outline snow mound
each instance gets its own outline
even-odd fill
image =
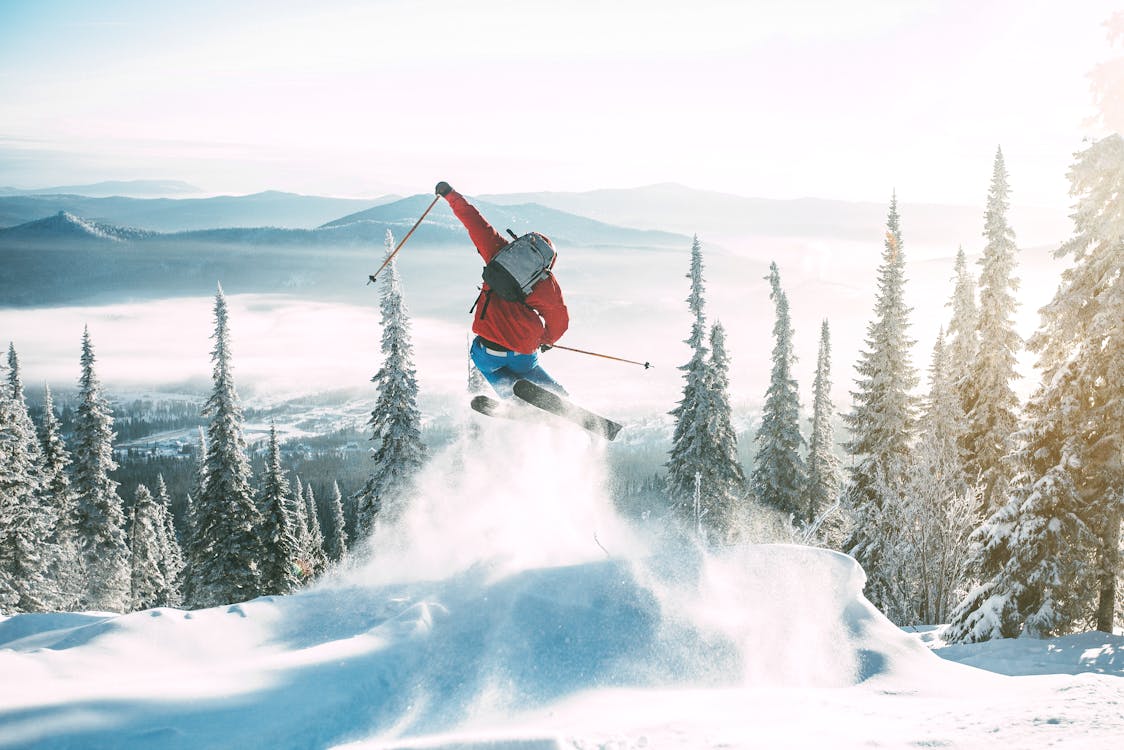
[[[0,624],[0,667],[6,676],[0,691],[0,748],[51,739],[63,746],[147,747],[157,739],[168,746],[312,747],[375,735],[409,737],[503,723],[504,719],[596,690],[723,688],[748,686],[843,687],[876,677],[908,678],[919,669],[931,670],[941,661],[887,621],[860,597],[863,573],[851,559],[829,552],[797,547],[763,546],[730,549],[717,556],[664,555],[636,561],[614,559],[502,573],[483,564],[441,580],[365,586],[330,584],[294,595],[193,612],[160,609],[115,617],[88,615],[16,616]]]
[[[492,729],[487,747],[553,748],[556,740],[525,733],[507,743],[493,732],[517,718],[599,696],[664,695],[680,691],[797,688],[835,690],[857,685],[916,685],[942,669],[954,669],[878,613],[861,595],[865,575],[853,559],[826,550],[782,545],[741,546],[707,553],[691,547],[661,548],[643,544],[611,513],[603,487],[603,455],[581,432],[520,424],[500,431],[486,429],[435,458],[407,508],[386,509],[396,522],[377,531],[369,558],[297,594],[190,612],[165,608],[129,614],[22,615],[0,622],[0,747],[326,747],[346,742],[403,743]],[[503,473],[479,456],[503,456]]]

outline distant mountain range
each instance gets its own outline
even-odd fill
[[[472,196],[495,226],[517,230],[534,225],[542,231],[559,231],[540,224],[557,218],[546,209],[568,214],[563,227],[577,238],[608,231],[609,226],[690,236],[697,233],[705,244],[727,244],[753,237],[816,237],[877,242],[884,226],[890,195],[885,203],[853,202],[807,198],[783,200],[744,197],[668,183],[628,189],[607,189],[584,192],[547,192]],[[369,200],[335,198],[270,191],[250,195],[201,198],[157,198],[95,197],[85,194],[48,194],[44,191],[8,195],[0,188],[0,227],[11,227],[65,212],[99,223],[167,233],[239,228],[316,229],[366,221],[396,226],[415,221],[427,203],[424,195],[406,199],[391,195]],[[898,203],[907,247],[916,239],[930,245],[948,246],[950,255],[961,244],[970,252],[982,243],[984,190],[978,206]],[[1020,246],[1058,244],[1072,231],[1067,207],[1028,207],[1012,205],[1008,217]],[[426,221],[431,230],[440,223],[456,229],[455,220],[442,202]],[[97,188],[133,183],[98,183]]]
[[[140,241],[161,236],[156,232],[146,230],[116,226],[82,218],[65,211],[60,211],[55,215],[7,229],[0,229],[0,236],[9,242],[30,241],[56,242],[61,241],[106,241],[113,242]]]
[[[388,230],[400,238],[412,227],[433,199],[428,196],[413,196],[348,214],[309,229],[272,226],[231,226],[161,233],[147,228],[127,227],[93,219],[62,209],[47,217],[0,229],[0,249],[17,242],[98,241],[221,243],[236,245],[296,245],[381,246]],[[580,245],[647,247],[683,246],[690,240],[683,235],[649,230],[637,230],[616,226],[536,205],[503,206],[476,200],[477,206],[500,231],[510,228],[520,234],[533,229],[543,232],[564,243]],[[433,209],[411,239],[414,245],[463,243],[468,239],[465,230],[442,200]],[[274,193],[282,203],[302,197]]]
[[[786,200],[754,198],[694,189],[673,182],[630,189],[604,189],[585,192],[543,192],[480,196],[487,201],[505,205],[532,203],[624,226],[656,228],[672,232],[700,235],[700,239],[722,242],[754,236],[777,237],[826,237],[851,240],[868,240],[882,236],[891,195],[885,203],[854,202],[808,198]],[[960,206],[911,203],[899,196],[899,209],[906,245],[920,237],[927,244],[947,244],[952,254],[960,243],[968,250],[981,243],[986,185],[981,187],[980,206]],[[1044,208],[1012,205],[1008,217],[1021,246],[1056,243],[1068,237],[1072,227],[1066,206]]]
[[[382,254],[387,230],[402,239],[434,198],[420,195],[350,213],[312,228],[226,227],[170,232],[122,226],[60,210],[45,217],[0,230],[0,306],[56,305],[116,299],[207,294],[213,291],[216,280],[241,291],[293,291],[331,297],[362,292],[362,284]],[[689,249],[689,237],[665,232],[634,230],[535,205],[503,206],[477,200],[476,205],[502,231],[508,228],[520,233],[534,228],[553,237],[562,247],[656,251],[667,248]],[[449,281],[445,268],[424,269],[450,248],[460,248],[453,262],[465,265],[468,274],[479,261],[462,226],[442,200],[410,239],[411,254],[425,256],[409,273],[427,273],[431,289],[438,277]],[[284,202],[301,196],[286,196]]]
[[[397,200],[394,195],[371,200],[333,198],[269,191],[250,195],[201,198],[158,198],[96,197],[74,194],[0,195],[0,227],[10,227],[51,216],[61,211],[102,223],[168,232],[238,227],[310,228],[380,203]]]
[[[203,193],[200,188],[185,182],[173,180],[133,180],[131,181],[106,181],[92,184],[31,189],[21,189],[9,187],[0,187],[0,195],[51,195],[66,194],[93,197],[110,197],[114,196],[143,198],[169,197]]]
[[[0,196],[0,217],[20,220],[0,229],[0,306],[56,305],[111,299],[208,294],[217,280],[239,291],[289,291],[332,296],[361,286],[381,254],[387,230],[401,239],[433,200],[432,194],[364,201],[268,192],[245,196],[180,199],[97,198],[77,195]],[[877,261],[888,206],[813,199],[787,201],[747,198],[666,184],[633,189],[472,197],[473,202],[499,231],[541,231],[555,239],[569,259],[583,259],[570,267],[570,274],[629,278],[653,273],[655,254],[687,253],[691,234],[699,234],[713,269],[744,269],[741,258],[764,267],[771,258],[818,267],[827,258],[860,265]],[[444,201],[439,201],[410,240],[411,255],[422,256],[403,273],[423,274],[427,292],[437,296],[442,284],[451,289],[478,262],[465,231]],[[982,249],[983,207],[899,205],[907,250],[926,247],[912,258],[951,258],[962,244],[970,257]],[[1009,216],[1020,247],[1054,248],[1069,235],[1064,212],[1012,207]],[[463,263],[458,277],[444,266]]]

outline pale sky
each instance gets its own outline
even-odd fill
[[[252,1],[0,0],[0,186],[31,188],[123,179],[182,179],[210,193],[246,193],[269,189],[341,195],[426,192],[442,178],[468,193],[629,187],[667,181],[749,196],[784,198],[805,196],[884,203],[893,189],[902,201],[983,204],[996,146],[1004,148],[1014,203],[1068,206],[1066,171],[1084,138],[1106,132],[1094,98],[1091,74],[1121,57],[1122,39],[1110,40],[1109,23],[1121,0],[692,0],[409,2],[398,0]]]

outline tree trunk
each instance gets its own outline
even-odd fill
[[[1099,552],[1101,559],[1100,574],[1100,589],[1096,620],[1096,630],[1109,633],[1113,632],[1115,608],[1117,575],[1120,571],[1120,547],[1121,513],[1117,503],[1116,510],[1110,513]]]

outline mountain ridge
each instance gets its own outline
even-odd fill
[[[0,227],[10,227],[52,215],[61,210],[99,222],[163,232],[171,232],[247,226],[280,226],[286,228],[307,228],[317,226],[347,213],[395,200],[397,196],[385,196],[370,200],[303,195],[271,190],[240,196],[225,195],[194,198],[167,198],[95,197],[71,194],[0,195]]]
[[[381,244],[388,229],[400,238],[415,223],[430,200],[422,195],[402,199],[346,215],[310,229],[269,226],[223,227],[169,232],[160,232],[137,227],[122,227],[60,210],[51,216],[0,229],[0,242],[97,239],[111,238],[141,242],[150,240],[224,243],[231,244],[332,245]],[[500,225],[523,231],[538,229],[565,243],[576,245],[680,246],[689,241],[687,237],[670,233],[616,226],[532,204],[517,206],[501,206],[480,202],[479,207]],[[440,206],[430,213],[413,238],[413,243],[422,245],[465,242],[464,229],[447,206]],[[87,227],[85,233],[75,228],[81,226]]]
[[[633,188],[604,188],[581,192],[549,191],[482,195],[478,198],[503,205],[529,202],[615,224],[656,228],[666,231],[706,236],[721,242],[753,236],[806,236],[865,241],[880,235],[893,191],[885,203],[806,197],[783,199],[752,197],[692,188],[671,181]],[[984,224],[984,192],[978,206],[903,202],[899,195],[897,205],[908,244],[910,237],[925,237],[927,242],[949,244],[953,247],[978,241]],[[1012,204],[1009,215],[1022,246],[1061,242],[1071,230],[1067,207],[1049,208]]]
[[[181,180],[140,180],[101,181],[96,183],[28,189],[24,189],[7,186],[0,188],[0,195],[27,195],[72,194],[90,197],[163,197],[204,192],[201,188]]]

